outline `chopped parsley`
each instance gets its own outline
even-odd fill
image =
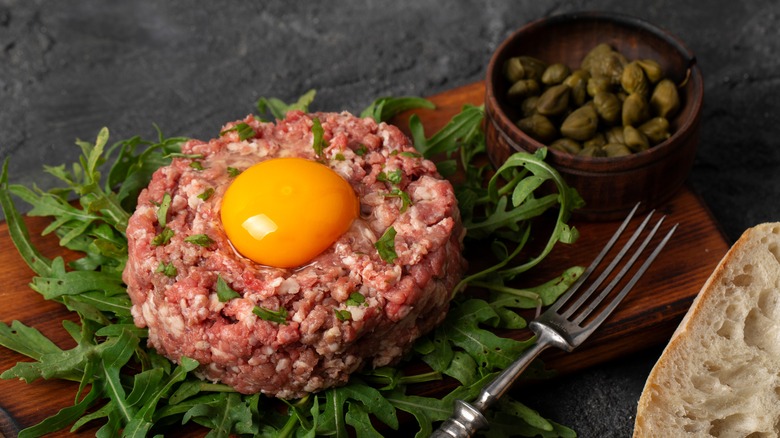
[[[358,292],[353,292],[346,301],[344,305],[351,306],[357,306],[364,305],[366,300],[365,296]]]
[[[401,213],[405,212],[412,203],[412,202],[408,194],[402,190],[398,188],[394,188],[394,189],[387,193],[384,197],[389,197],[400,198],[402,202],[402,205],[400,209]]]
[[[157,216],[158,222],[161,228],[165,228],[167,224],[167,212],[171,204],[171,196],[169,193],[165,193],[159,206]]]
[[[388,173],[384,172],[380,172],[377,176],[377,181],[386,182],[397,185],[401,182],[403,174],[401,169],[397,169]]]
[[[227,167],[227,171],[229,176],[231,177],[235,177],[239,175],[241,172],[242,171],[234,167]]]
[[[167,264],[161,261],[155,272],[162,273],[168,277],[172,278],[176,276],[178,272],[177,268],[171,263]]]
[[[153,238],[151,242],[152,246],[159,246],[167,244],[170,241],[174,234],[174,232],[171,228],[164,227],[160,233]]]
[[[360,146],[354,151],[356,155],[360,156],[364,156],[368,151],[368,149],[366,145],[362,144],[360,144]]]
[[[184,239],[185,242],[192,243],[203,247],[207,247],[214,243],[214,240],[209,237],[208,235],[204,234],[194,234],[196,235],[191,235]]]
[[[318,157],[322,155],[324,149],[327,145],[327,142],[324,138],[324,130],[320,121],[316,116],[312,120],[313,124],[312,127],[313,141],[312,145],[315,153]]]
[[[337,319],[341,321],[345,321],[350,320],[352,319],[352,315],[350,311],[346,310],[344,310],[334,309],[334,313]]]
[[[253,313],[260,318],[267,321],[274,322],[281,324],[287,324],[286,317],[287,319],[287,310],[282,307],[275,311],[259,306],[254,306]]]
[[[218,275],[216,286],[216,290],[217,296],[220,302],[225,302],[229,301],[234,298],[239,298],[242,296],[230,287],[221,276]]]
[[[393,263],[398,256],[395,250],[395,237],[397,233],[395,229],[391,225],[377,241],[374,245],[383,261],[389,263]]]
[[[209,199],[213,194],[216,191],[212,188],[208,188],[196,197],[200,198],[205,201]]]
[[[228,129],[226,129],[220,132],[220,135],[224,135],[228,132],[235,131],[238,133],[240,141],[246,140],[255,136],[255,132],[253,128],[248,124],[244,122],[241,122]]]
[[[205,169],[200,161],[194,161],[190,163],[189,166],[190,167],[196,170],[200,171]]]

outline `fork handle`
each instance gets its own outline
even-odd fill
[[[473,403],[469,403],[462,400],[456,400],[454,411],[451,417],[447,420],[432,434],[430,438],[467,438],[472,436],[476,431],[489,425],[489,423],[483,414],[489,407],[511,388],[513,384],[522,373],[541,352],[552,344],[543,337],[540,337],[535,344],[523,352],[510,366],[505,369],[489,384],[483,389]]]

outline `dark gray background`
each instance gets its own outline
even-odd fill
[[[109,126],[113,141],[138,134],[153,139],[155,123],[167,134],[211,139],[223,123],[253,112],[256,98],[267,95],[290,101],[312,87],[319,91],[312,110],[360,110],[381,95],[429,95],[481,80],[493,49],[515,29],[537,18],[570,11],[597,10],[627,13],[648,20],[682,39],[697,56],[705,78],[705,98],[700,147],[690,179],[732,241],[746,228],[763,221],[780,220],[780,104],[777,93],[780,82],[780,3],[769,1],[596,1],[588,2],[474,1],[442,2],[433,0],[296,2],[136,1],[58,1],[0,0],[0,159],[11,158],[11,182],[48,187],[52,182],[41,173],[42,166],[74,161],[78,154],[75,139],[93,140],[101,126]],[[630,436],[636,402],[647,374],[660,350],[654,350],[563,379],[527,395],[527,402],[552,418],[577,429],[582,437]]]

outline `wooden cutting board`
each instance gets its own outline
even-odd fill
[[[657,209],[668,216],[667,222],[680,224],[677,233],[642,279],[617,310],[581,348],[570,354],[552,352],[544,358],[550,367],[562,373],[569,373],[666,342],[699,290],[730,246],[727,240],[701,199],[686,186],[669,202]],[[7,224],[1,223],[0,229],[0,320],[6,323],[17,320],[38,329],[63,348],[72,347],[72,342],[61,326],[62,319],[76,319],[61,306],[44,300],[27,286],[33,274],[17,254],[9,236]],[[35,382],[29,385],[17,380],[0,380],[0,406],[8,412],[20,427],[30,426],[57,412],[61,408],[72,404],[77,386],[69,382],[53,381]],[[575,220],[571,223],[579,229],[581,237],[574,245],[559,245],[548,258],[528,275],[520,279],[524,284],[533,285],[554,277],[570,266],[589,264],[618,226],[617,222],[583,222]],[[445,124],[465,103],[482,104],[485,84],[479,82],[431,97],[438,109],[417,111],[429,135]],[[45,255],[52,257],[62,253],[55,238],[38,236],[48,222],[39,218],[28,218],[27,222],[36,243]],[[0,373],[25,357],[0,347]],[[525,339],[530,335],[526,330],[511,334],[518,339]],[[8,430],[9,422],[0,417],[0,432]],[[78,435],[93,436],[95,429],[87,429]],[[405,129],[402,116],[398,125]]]

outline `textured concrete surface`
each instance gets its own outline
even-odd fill
[[[482,79],[491,52],[509,33],[527,22],[548,15],[579,10],[603,10],[626,13],[646,19],[678,36],[696,53],[705,78],[705,100],[700,148],[690,179],[732,241],[746,228],[760,222],[780,219],[780,75],[780,3],[760,0],[703,2],[688,0],[558,2],[476,1],[440,2],[435,0],[298,2],[122,1],[84,1],[0,0],[0,159],[11,158],[11,182],[48,186],[52,182],[40,172],[41,166],[71,161],[77,155],[74,139],[92,140],[102,126],[109,126],[114,140],[138,134],[151,139],[156,123],[165,134],[211,138],[223,123],[253,112],[255,99],[267,95],[289,100],[312,88],[319,90],[313,110],[360,110],[380,95],[429,95]],[[636,401],[658,351],[651,351],[563,379],[529,396],[529,403],[549,416],[578,430],[582,437],[629,437]]]

